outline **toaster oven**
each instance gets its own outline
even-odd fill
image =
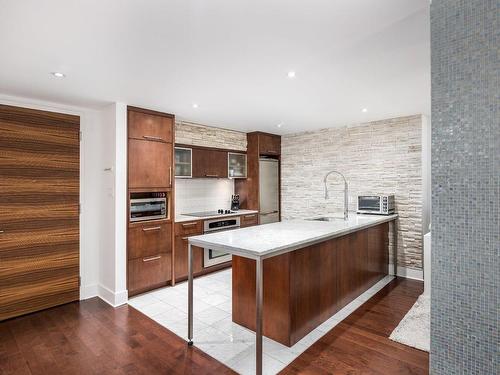
[[[395,213],[395,199],[394,195],[359,195],[357,203],[357,213],[366,214],[389,215]]]
[[[136,222],[140,221],[164,219],[167,218],[168,206],[167,208],[168,200],[166,193],[153,193],[148,197],[141,197],[139,198],[135,197],[130,199],[130,222]]]

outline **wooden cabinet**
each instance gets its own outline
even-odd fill
[[[277,156],[281,154],[281,137],[276,135],[264,133],[258,133],[259,145],[259,155]]]
[[[197,221],[193,221],[175,224],[175,243],[174,241],[175,251],[174,262],[175,266],[174,271],[176,280],[186,278],[188,274],[188,236],[199,235],[203,233],[203,222],[199,220]],[[195,246],[193,246],[193,272],[195,275],[203,270],[203,249]]]
[[[240,217],[240,226],[242,227],[246,227],[253,226],[258,224],[258,214],[256,213],[252,213],[254,214],[250,214],[242,215]]]
[[[129,189],[142,189],[171,188],[173,177],[172,163],[174,131],[174,116],[158,112],[132,107],[128,107],[128,159]]]
[[[187,278],[188,274],[188,237],[176,236],[175,239],[175,277],[176,281]],[[203,249],[199,247],[193,246],[193,274],[195,275],[199,273],[203,270]]]
[[[129,139],[129,189],[166,188],[172,187],[172,144],[168,143],[135,139]]]
[[[148,194],[154,192],[164,192],[168,198],[167,209],[167,219],[146,221],[134,223],[129,222],[127,237],[127,255],[128,261],[127,284],[129,296],[166,285],[172,278],[172,271],[173,221],[169,219],[173,214],[173,167],[174,115],[128,106],[128,198],[132,194]]]
[[[256,210],[261,211],[260,204],[260,196],[259,192],[260,186],[260,160],[261,156],[267,157],[280,161],[281,147],[281,136],[272,134],[259,132],[247,133],[247,178],[235,180],[235,193],[240,196],[240,207],[243,209]],[[281,183],[279,178],[278,192],[281,190]]]
[[[163,114],[152,114],[150,111],[144,112],[145,110],[129,107],[128,116],[128,137],[130,138],[150,141],[165,142],[172,143],[173,139],[173,118],[166,116]]]
[[[228,166],[227,151],[212,149],[193,148],[192,155],[192,176],[200,178],[227,178],[228,175],[227,164]]]
[[[171,224],[166,222],[153,222],[136,223],[129,227],[128,238],[128,258],[133,259],[143,257],[153,256],[162,253],[166,253],[171,251],[172,231]]]
[[[171,253],[161,253],[153,256],[142,257],[128,261],[128,289],[129,295],[137,294],[147,290],[163,286],[166,286],[171,278]]]

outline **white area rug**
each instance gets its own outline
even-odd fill
[[[425,351],[429,352],[430,348],[430,295],[420,295],[416,302],[401,321],[394,331],[390,334],[390,339],[397,342]]]

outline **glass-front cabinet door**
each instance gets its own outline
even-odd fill
[[[247,178],[247,155],[240,153],[234,153],[228,152],[228,178]]]
[[[188,148],[179,147],[175,147],[175,178],[192,178],[192,149]]]

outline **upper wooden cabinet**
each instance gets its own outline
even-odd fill
[[[129,123],[128,132],[129,138],[139,139],[151,141],[155,141],[171,143],[173,142],[173,130],[174,122],[173,117],[168,117],[163,114],[159,114],[155,112],[140,109],[132,107],[129,107],[128,114],[128,125]]]
[[[212,149],[193,148],[192,153],[192,177],[197,178],[228,178],[228,155],[227,151]]]
[[[128,107],[128,132],[129,140],[128,144],[129,174],[129,189],[146,189],[171,188],[173,180],[173,150],[174,116],[154,111],[147,110],[134,107]]]
[[[129,189],[146,188],[170,188],[172,185],[173,174],[172,167],[172,143],[167,143],[141,140],[137,139],[129,139]]]
[[[264,133],[258,133],[259,154],[262,155],[272,156],[276,156],[281,154],[281,138],[280,136]]]

